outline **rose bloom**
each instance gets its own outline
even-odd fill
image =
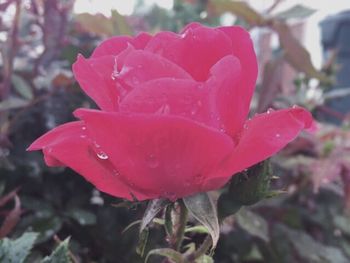
[[[234,26],[211,28],[195,23],[187,25],[179,35],[171,32],[160,32],[153,36],[146,33],[141,33],[135,37],[119,36],[111,38],[101,43],[87,60],[80,54],[72,67],[75,77],[86,94],[94,100],[101,110],[78,108],[73,114],[79,121],[70,122],[55,128],[38,139],[30,146],[28,150],[42,150],[47,166],[68,166],[84,177],[101,191],[117,197],[142,200],[157,198],[167,198],[172,200],[194,194],[220,188],[235,174],[273,155],[296,137],[300,131],[311,126],[312,118],[309,112],[299,107],[268,112],[247,119],[251,99],[254,91],[257,74],[257,61],[249,33],[242,28]]]

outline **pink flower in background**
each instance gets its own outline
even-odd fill
[[[311,114],[302,108],[297,107],[260,114],[247,121],[251,98],[254,90],[257,73],[257,61],[249,34],[240,27],[227,27],[209,28],[193,22],[185,27],[181,33],[161,32],[152,37],[144,32],[135,37],[118,36],[107,40],[97,47],[89,59],[79,56],[73,67],[74,74],[81,87],[96,103],[101,110],[79,109],[73,113],[80,120],[59,126],[38,139],[30,146],[28,150],[43,150],[46,163],[50,166],[68,166],[83,176],[100,190],[114,196],[130,199],[134,196],[139,200],[163,197],[173,200],[196,193],[220,188],[229,180],[232,175],[273,155],[296,137],[300,131],[311,126],[312,122]]]

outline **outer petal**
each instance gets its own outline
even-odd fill
[[[261,114],[246,122],[239,138],[237,138],[238,144],[227,160],[220,166],[218,170],[213,172],[211,179],[206,182],[212,185],[217,180],[227,180],[233,175],[257,163],[270,157],[282,149],[298,135],[302,130],[310,127],[313,121],[310,113],[304,109],[299,107],[295,108],[287,109]]]
[[[117,110],[118,106],[118,96],[119,96],[115,81],[113,80],[112,75],[114,69],[115,61],[115,57],[111,56],[106,56],[94,59],[85,59],[83,56],[79,55],[77,61],[73,65],[73,72],[75,77],[86,94],[93,99],[100,108],[107,111],[113,111]]]
[[[108,39],[102,42],[94,51],[91,57],[95,58],[103,56],[112,55],[116,56],[117,55],[125,49],[127,48],[128,44],[130,44],[136,49],[143,49],[152,37],[149,34],[145,33],[141,33],[134,38],[127,36],[118,36],[111,38]]]
[[[128,54],[124,60],[121,70],[116,76],[119,79],[124,83],[133,87],[141,83],[149,80],[167,77],[182,79],[192,79],[190,75],[180,67],[169,60],[160,56],[146,51],[136,50]]]
[[[42,149],[44,153],[47,165],[52,166],[68,166],[84,177],[100,190],[114,196],[130,199],[131,201],[132,197],[130,194],[131,191],[127,185],[120,180],[118,173],[111,163],[106,160],[99,159],[96,154],[86,133],[86,128],[82,121],[75,121],[59,126],[44,135],[35,141],[27,150],[38,150]],[[137,192],[133,188],[133,193],[137,198],[146,199],[147,197]]]
[[[169,32],[160,32],[151,39],[145,48],[146,51],[148,51],[159,54],[164,57],[174,62],[191,74],[193,78],[199,81],[206,81],[210,68],[223,57],[232,53],[232,45],[230,40],[221,30],[204,27],[197,27],[195,28],[190,28],[181,35]]]
[[[210,190],[210,188],[203,188],[203,181],[215,166],[232,151],[233,143],[230,137],[214,130],[179,117],[139,114],[122,115],[118,113],[109,113],[83,109],[76,111],[75,115],[84,120],[91,135],[101,147],[122,176],[138,189],[143,188],[145,195],[155,197],[166,197],[172,200],[198,192]]]
[[[242,127],[244,122],[248,116],[250,103],[255,87],[257,77],[258,69],[256,56],[253,45],[252,41],[249,34],[246,30],[241,27],[237,26],[230,26],[228,27],[222,27],[216,28],[223,32],[231,39],[232,45],[232,51],[233,55],[239,59],[242,69],[242,73],[240,81],[235,90],[235,95],[240,99],[235,102],[239,102],[239,105],[235,108],[240,110],[238,110],[235,116],[236,124],[233,128],[233,132],[237,132],[237,127]]]

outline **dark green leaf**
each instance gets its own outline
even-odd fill
[[[298,254],[300,258],[308,262],[313,262],[342,263],[346,263],[350,261],[345,257],[342,251],[338,248],[324,245],[320,243],[315,240],[310,236],[304,232],[291,229],[283,225],[279,225],[275,227],[275,231],[279,231],[279,234],[284,237],[284,241],[286,244],[290,243]]]
[[[77,208],[73,209],[72,209],[67,212],[67,215],[78,222],[79,224],[83,226],[86,225],[92,225],[96,224],[96,217],[94,214],[89,211]]]
[[[217,212],[214,204],[212,200],[207,193],[199,193],[199,194],[183,198],[184,203],[187,208],[194,218],[196,219],[203,225],[207,228],[212,238],[213,244],[213,248],[215,248],[219,238],[220,230],[218,220]]]
[[[12,75],[12,83],[14,87],[14,88],[18,93],[20,95],[25,99],[30,100],[32,100],[34,96],[33,93],[32,89],[26,80],[21,77],[22,76],[16,75]]]
[[[184,261],[182,254],[177,251],[174,250],[169,248],[163,248],[159,249],[156,249],[149,251],[145,260],[145,263],[147,263],[150,256],[155,255],[163,256],[168,258],[170,260],[175,263],[183,263]]]
[[[11,97],[5,100],[0,102],[0,111],[8,110],[13,109],[21,108],[26,106],[30,103],[28,102],[30,101],[22,99],[13,97]]]
[[[262,239],[266,242],[270,241],[269,240],[268,225],[264,218],[263,218],[257,214],[249,210],[245,209],[241,209],[238,213],[235,214],[235,218],[237,219],[237,224],[243,229],[251,235],[254,236],[258,237]]]

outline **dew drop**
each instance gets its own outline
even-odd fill
[[[83,130],[86,130],[86,127],[84,126],[83,125],[81,129]]]
[[[100,150],[97,154],[98,158],[102,159],[103,160],[107,160],[109,158],[107,154],[101,151]]]
[[[158,160],[154,154],[149,154],[146,159],[147,163],[150,168],[155,168],[159,166],[159,162]]]
[[[158,109],[156,113],[165,115],[170,113],[170,106],[167,104],[162,105],[159,109]]]
[[[281,136],[278,132],[275,136],[276,138],[280,138]]]
[[[87,137],[86,135],[80,135],[80,138],[84,138],[83,139]]]
[[[267,111],[267,114],[269,114],[275,110],[273,108],[269,108]]]
[[[293,109],[298,108],[298,105],[294,104],[292,107]]]

